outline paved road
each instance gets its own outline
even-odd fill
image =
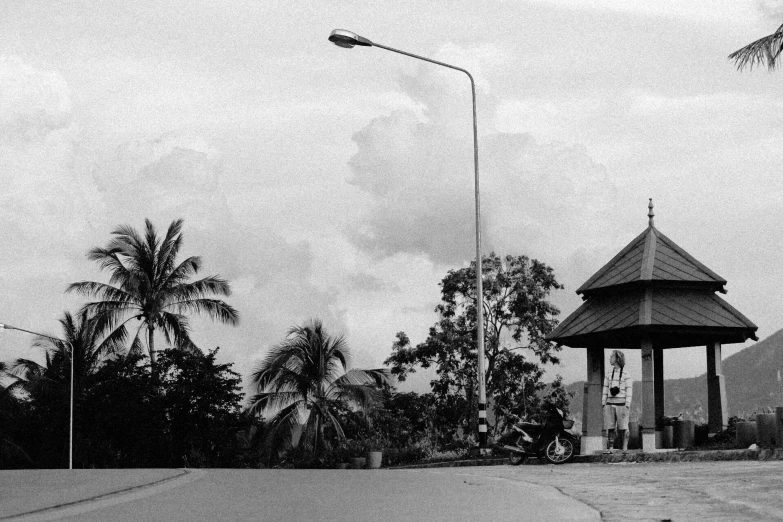
[[[491,520],[495,521],[528,520],[600,521],[597,510],[548,486],[532,484],[490,475],[466,473],[464,469],[428,470],[175,470],[166,477],[158,470],[146,470],[155,483],[150,486],[120,490],[107,486],[109,477],[117,477],[118,470],[86,470],[73,472],[75,492],[67,484],[67,471],[0,472],[0,520],[154,521],[221,521],[244,520],[277,521],[428,521]],[[8,485],[15,480],[13,495],[25,495],[27,500],[8,503]],[[32,495],[40,495],[38,511],[30,512],[35,501]],[[50,490],[40,483],[42,479],[56,489]],[[27,494],[25,485],[30,485],[32,494]],[[85,500],[73,502],[78,496]]]
[[[0,471],[0,520],[84,520],[89,521],[196,520],[483,520],[612,521],[616,520],[751,521],[783,519],[783,461],[738,461],[730,462],[541,465],[450,468],[410,470],[310,470],[290,471],[268,470],[97,470],[57,471]]]

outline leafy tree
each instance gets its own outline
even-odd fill
[[[738,50],[729,55],[729,59],[734,60],[735,64],[740,71],[747,66],[752,69],[754,65],[766,65],[769,70],[774,70],[777,66],[781,51],[783,48],[783,24],[775,32],[757,40]]]
[[[348,368],[350,353],[344,337],[328,335],[320,320],[313,320],[307,324],[291,328],[286,339],[272,348],[252,374],[251,381],[258,393],[250,399],[250,412],[257,414],[264,413],[272,416],[269,424],[270,450],[291,446],[294,433],[304,422],[298,445],[303,454],[313,457],[330,448],[334,442],[346,440],[343,426],[346,418],[352,411],[364,411],[380,399],[380,389],[387,385],[388,369],[361,370]]]
[[[218,348],[205,354],[194,354],[173,350],[164,351],[159,361],[161,389],[172,449],[171,464],[177,466],[202,467],[227,466],[232,460],[236,435],[244,425],[242,421],[242,403],[244,395],[241,391],[241,377],[231,369],[232,364],[217,364],[216,359]]]
[[[485,344],[485,379],[487,396],[493,398],[496,412],[522,410],[536,405],[535,395],[547,386],[540,382],[543,371],[538,363],[559,363],[556,353],[560,348],[544,339],[557,324],[558,309],[547,300],[551,292],[563,288],[556,280],[552,269],[543,263],[523,256],[506,256],[502,261],[494,252],[483,259],[483,295]],[[468,267],[449,271],[441,283],[442,302],[435,308],[440,317],[424,342],[414,347],[404,332],[398,333],[391,356],[384,363],[391,366],[391,373],[403,381],[420,366],[424,368],[435,367],[438,377],[431,382],[432,390],[442,406],[458,407],[462,411],[461,420],[468,423],[471,434],[477,431],[477,382],[476,325],[475,262]]]
[[[33,461],[20,445],[20,441],[24,439],[24,433],[21,429],[24,425],[23,418],[25,411],[22,404],[4,381],[8,380],[15,381],[13,377],[8,374],[6,363],[0,362],[0,400],[0,469],[10,469],[33,466]]]
[[[154,336],[156,330],[160,330],[169,344],[177,349],[194,352],[199,350],[190,338],[187,314],[206,314],[214,320],[233,325],[238,323],[239,313],[224,301],[209,297],[213,295],[230,295],[230,285],[218,276],[210,276],[194,281],[189,280],[201,269],[201,259],[195,255],[178,263],[176,259],[183,242],[182,219],[171,222],[164,238],[159,238],[154,225],[147,219],[143,236],[130,226],[122,226],[113,232],[114,237],[105,248],[93,248],[88,255],[88,259],[96,261],[102,269],[108,269],[111,275],[109,284],[86,281],[71,284],[66,290],[101,299],[85,305],[83,309],[97,318],[100,331],[113,331],[116,337],[127,339],[126,323],[137,319],[140,323],[131,343],[131,352],[139,353],[143,350],[139,334],[146,329],[147,347],[153,369],[156,362],[156,354]]]
[[[171,438],[168,432],[163,397],[143,354],[129,354],[128,356],[109,361],[90,377],[91,382],[82,401],[83,408],[79,420],[79,435],[77,449],[79,467],[116,468],[159,467],[169,466],[172,452]]]
[[[372,433],[385,441],[389,447],[401,448],[422,439],[428,438],[434,426],[432,416],[434,405],[434,396],[430,394],[420,395],[414,392],[402,393],[394,392],[390,389],[385,389],[383,393],[383,401],[369,413]]]
[[[242,397],[239,375],[231,370],[231,364],[217,364],[216,349],[205,354],[171,350],[160,351],[156,376],[150,373],[143,356],[133,355],[107,363],[94,377],[95,382],[85,397],[82,421],[85,425],[81,445],[87,455],[79,465],[101,467],[228,467],[238,460],[243,449],[236,436],[248,424],[241,411]]]

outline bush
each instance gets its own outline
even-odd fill
[[[709,450],[736,449],[736,423],[746,420],[737,416],[733,416],[729,418],[727,429],[709,438],[709,425],[706,423],[696,425],[695,430],[694,447],[688,449]]]
[[[426,453],[423,448],[414,446],[410,446],[403,448],[392,448],[384,451],[383,458],[383,466],[397,466],[411,464],[421,461],[426,457]]]

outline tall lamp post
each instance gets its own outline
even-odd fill
[[[0,331],[5,330],[15,330],[50,339],[55,342],[64,343],[70,345],[70,399],[69,422],[69,470],[73,470],[73,431],[74,409],[74,352],[72,343],[63,339],[47,335],[0,323]]]
[[[471,83],[473,118],[474,170],[475,197],[476,247],[477,342],[479,402],[479,449],[484,450],[487,444],[486,404],[484,347],[483,292],[480,223],[479,169],[475,83],[470,73],[465,69],[410,53],[376,43],[347,30],[335,29],[330,33],[329,40],[339,47],[352,48],[357,45],[371,47],[376,47],[459,71],[467,75]]]

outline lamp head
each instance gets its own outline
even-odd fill
[[[363,46],[372,46],[373,44],[371,41],[356,34],[350,31],[339,29],[334,29],[331,33],[328,39],[336,45],[345,48],[352,48],[356,45]]]

